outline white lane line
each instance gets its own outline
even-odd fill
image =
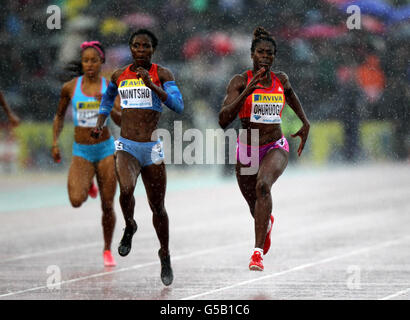
[[[410,288],[407,288],[407,289],[399,291],[400,292],[395,293],[379,299],[380,300],[387,300],[396,298],[402,295],[404,295],[410,293]]]
[[[75,250],[88,248],[98,246],[102,246],[103,242],[101,239],[101,241],[89,243],[80,245],[58,248],[50,250],[43,251],[24,254],[17,256],[6,258],[1,258],[0,262],[8,262],[26,259],[44,256],[54,254],[62,253],[67,251],[71,251]],[[196,225],[177,227],[170,232],[177,233],[196,230],[203,230],[204,226],[203,224],[198,224]],[[135,240],[145,240],[154,237],[154,232],[145,232],[137,234]],[[207,224],[207,227],[212,227],[221,225],[231,222],[233,218],[231,217],[212,223]]]
[[[370,246],[352,251],[351,252],[327,258],[314,262],[303,264],[299,266],[279,272],[259,277],[258,278],[244,281],[228,286],[223,287],[205,292],[180,299],[181,300],[190,300],[205,296],[223,291],[255,282],[263,280],[270,278],[278,277],[292,272],[298,271],[319,265],[338,260],[362,253],[368,251],[379,249],[390,246],[398,244],[409,239],[410,239],[410,236],[406,236],[401,238],[394,240],[387,241],[376,245]]]
[[[83,249],[98,246],[103,243],[99,241],[100,242],[95,242],[81,245],[58,248],[50,250],[19,255],[19,256],[10,257],[6,258],[1,258],[1,262],[9,262],[38,257],[54,254],[56,254],[79,249]],[[196,224],[198,225],[176,227],[175,229],[170,231],[174,233],[183,232],[196,230],[203,230],[204,226],[203,224]],[[218,226],[222,224],[227,224],[231,223],[234,217],[226,217],[226,218],[215,223],[209,223],[208,221],[207,227]],[[139,239],[147,239],[151,237],[152,233],[148,232],[137,235]],[[301,231],[297,230],[289,234],[286,236],[295,235],[299,235]],[[330,226],[327,225],[325,229],[320,227],[313,230],[319,230],[326,229]],[[341,227],[340,222],[335,223],[333,224],[338,226],[336,227]],[[302,233],[309,233],[313,231],[311,229]],[[353,223],[349,221],[345,225],[350,225]],[[327,204],[326,202],[322,202],[321,205]],[[334,204],[333,199],[330,203]]]
[[[8,262],[22,260],[26,259],[33,258],[66,252],[80,249],[84,249],[97,246],[102,245],[101,241],[80,245],[58,248],[50,250],[30,253],[12,257],[6,258],[2,258],[0,262]],[[349,220],[343,223],[339,221],[333,223],[325,224],[322,223],[308,229],[304,227],[292,231],[284,234],[281,234],[275,237],[276,239],[281,238],[286,238],[298,235],[309,234],[313,232],[317,232],[321,230],[327,230],[332,227],[336,226],[340,228],[345,228],[348,226],[358,224],[355,220]],[[171,231],[175,233],[198,230],[200,231],[203,230],[204,226],[203,224],[193,225],[194,226],[177,227]],[[220,220],[214,223],[209,223],[205,226],[208,228],[212,228],[215,226],[225,225],[231,223],[233,219],[232,217],[228,217],[228,218]],[[138,238],[135,240],[140,240],[149,239],[154,236],[152,232],[144,232],[146,233],[136,234]]]
[[[44,256],[54,254],[81,249],[83,249],[93,247],[99,245],[103,246],[102,245],[103,241],[97,241],[99,242],[95,242],[86,244],[67,247],[50,250],[45,251],[26,254],[21,255],[4,259],[0,259],[2,263],[32,258]]]
[[[53,283],[53,288],[60,285],[67,284],[99,277],[128,271],[151,266],[159,264],[159,261],[153,261],[142,264],[139,264],[124,268],[118,269],[119,270],[108,271],[81,277],[59,282],[57,283]],[[235,247],[249,243],[246,241],[233,244],[217,247],[190,253],[177,256],[171,257],[172,261],[176,261],[212,253],[216,251],[229,249]],[[40,286],[18,291],[0,294],[0,298],[2,298],[24,293],[40,290],[49,288],[46,286]]]

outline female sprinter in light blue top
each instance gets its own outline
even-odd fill
[[[111,245],[115,223],[115,214],[113,208],[113,201],[116,190],[116,180],[114,168],[114,140],[105,124],[102,129],[102,134],[97,140],[90,137],[90,133],[97,121],[99,106],[102,95],[107,90],[107,80],[100,76],[101,67],[105,60],[104,49],[98,41],[92,41],[81,44],[81,62],[77,71],[81,75],[64,84],[61,92],[61,96],[53,125],[53,140],[52,155],[55,162],[60,162],[61,157],[58,145],[58,139],[63,127],[65,114],[69,106],[72,107],[75,129],[74,134],[73,155],[68,176],[68,192],[70,201],[73,207],[80,207],[86,200],[89,194],[96,198],[97,189],[94,196],[92,194],[93,178],[95,174],[99,187],[103,212],[102,221],[104,240],[103,260],[105,266],[115,266],[116,264],[111,253]],[[114,121],[119,124],[120,118],[119,112],[115,109],[110,113]]]
[[[133,234],[137,231],[137,225],[134,219],[134,212],[135,200],[133,194],[139,174],[141,174],[147,194],[150,207],[153,213],[153,222],[160,244],[160,248],[158,252],[161,264],[161,280],[166,285],[170,285],[173,279],[168,242],[169,242],[168,217],[164,204],[166,185],[166,173],[161,142],[152,136],[157,126],[162,110],[162,103],[177,113],[181,113],[184,107],[181,94],[175,83],[174,77],[170,70],[150,62],[158,42],[154,34],[147,30],[141,29],[131,35],[129,44],[134,63],[118,70],[112,75],[110,84],[102,99],[98,121],[93,133],[93,137],[100,137],[103,131],[102,126],[106,118],[110,114],[115,97],[119,95],[121,99],[121,136],[116,142],[115,166],[120,188],[120,202],[126,225],[123,237],[118,248],[120,256],[125,256],[130,252]]]

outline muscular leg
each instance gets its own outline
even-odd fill
[[[242,175],[241,176],[240,171],[243,166],[238,160],[236,167],[236,176],[238,184],[242,194],[247,202],[249,206],[252,217],[254,217],[255,206],[256,202],[256,187],[257,175]]]
[[[102,221],[104,240],[105,244],[104,246],[104,250],[111,250],[111,246],[116,219],[113,205],[117,182],[115,174],[114,163],[114,156],[109,156],[98,162],[97,167],[97,181],[99,186],[102,208],[103,213],[102,217]]]
[[[92,179],[95,173],[95,168],[93,163],[83,158],[77,156],[73,156],[70,167],[68,177],[68,188],[69,198],[72,206],[76,208],[81,206],[87,199],[89,189],[92,183]]]
[[[124,151],[116,151],[115,158],[115,164],[116,174],[120,187],[120,203],[126,226],[124,232],[124,234],[119,246],[118,251],[121,256],[126,256],[131,249],[132,236],[137,231],[137,225],[134,219],[134,215],[135,199],[133,194],[134,192],[138,176],[141,170],[141,167],[137,159],[136,159],[130,154]]]
[[[150,207],[153,213],[153,224],[157,234],[160,244],[160,248],[158,253],[161,263],[161,279],[164,285],[170,285],[173,281],[173,272],[171,266],[169,247],[169,219],[164,204],[166,188],[166,173],[165,164],[163,163],[157,165],[154,164],[143,168],[141,172],[142,177],[145,187]]]
[[[134,192],[138,176],[139,176],[141,169],[139,162],[130,154],[124,151],[116,151],[115,158],[115,163],[116,175],[119,183],[120,189],[120,203],[125,221],[126,227],[129,226],[130,227],[134,225],[134,218],[133,220],[135,203]]]
[[[263,248],[266,236],[266,232],[268,225],[270,215],[272,211],[272,204],[271,189],[274,182],[276,181],[286,168],[288,161],[288,153],[281,149],[272,149],[265,155],[260,164],[258,173],[256,179],[256,198],[254,218],[255,218],[255,248]]]
[[[169,250],[168,246],[169,242],[169,222],[167,213],[164,204],[166,188],[166,173],[165,164],[156,165],[154,164],[143,168],[141,174],[145,187],[150,207],[153,213],[153,224],[157,234],[160,244],[162,255],[169,255]]]

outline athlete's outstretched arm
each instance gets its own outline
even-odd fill
[[[239,112],[245,100],[254,90],[260,88],[264,88],[257,85],[257,84],[264,75],[266,69],[261,68],[255,75],[249,83],[250,84],[246,85],[246,79],[241,75],[235,75],[231,80],[227,88],[227,92],[223,102],[222,107],[219,113],[219,125],[224,129],[235,119]]]
[[[20,121],[19,117],[16,116],[7,103],[1,91],[0,92],[0,104],[3,108],[6,113],[10,123],[13,127],[15,127],[19,125]]]
[[[58,140],[63,128],[64,124],[64,118],[69,104],[71,100],[72,81],[71,81],[64,84],[62,88],[59,102],[56,114],[53,121],[53,141],[52,148],[51,153],[52,151],[52,156],[55,162],[60,162],[61,157],[58,145]]]
[[[302,139],[301,140],[298,150],[298,156],[300,156],[304,148],[309,133],[310,127],[310,123],[305,113],[298,97],[291,86],[288,76],[285,73],[281,72],[277,74],[277,75],[281,81],[284,87],[284,92],[287,103],[299,118],[302,122],[302,127],[295,133],[290,136],[294,138],[298,136]]]

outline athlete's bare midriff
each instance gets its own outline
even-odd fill
[[[108,128],[104,126],[102,133],[98,139],[92,138],[91,135],[93,128],[89,127],[84,127],[76,126],[74,130],[74,141],[80,144],[82,144],[91,145],[100,143],[110,138],[111,135]]]
[[[121,136],[127,139],[140,142],[148,142],[157,140],[157,136],[152,136],[157,127],[161,114],[160,112],[153,110],[135,109],[127,108],[122,109],[121,124]]]
[[[259,145],[264,145],[281,139],[283,135],[280,124],[263,124],[250,122],[249,118],[242,118],[241,121],[242,125],[242,129],[245,129],[246,137],[246,141],[244,135],[240,135],[240,141],[249,145],[251,145],[251,129],[256,129],[258,130],[257,134],[259,138]]]

